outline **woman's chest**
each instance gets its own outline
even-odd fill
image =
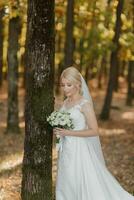
[[[65,111],[70,113],[70,116],[72,120],[75,127],[75,129],[81,129],[85,128],[86,124],[86,120],[84,115],[81,111],[79,107],[74,107],[70,109],[65,109]]]

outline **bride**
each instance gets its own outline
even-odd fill
[[[56,183],[56,200],[134,200],[134,196],[125,191],[118,182],[108,170],[105,164],[105,161],[103,155],[99,138],[98,127],[93,107],[93,103],[85,81],[82,76],[76,68],[72,67],[69,67],[63,71],[60,78],[61,86],[66,97],[60,110],[69,112],[72,119],[75,127],[73,130],[69,130],[58,128],[54,128],[54,134],[60,135],[60,145],[58,153],[58,161]]]

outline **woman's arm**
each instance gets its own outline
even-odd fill
[[[88,129],[84,130],[68,130],[60,128],[55,128],[54,130],[54,134],[58,134],[64,136],[71,136],[86,137],[95,136],[99,135],[98,126],[94,110],[90,104],[89,102],[88,102],[84,104],[81,109],[81,112],[84,114],[86,122],[88,126]]]

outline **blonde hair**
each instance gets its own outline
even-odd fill
[[[80,93],[82,94],[81,83],[82,85],[81,80],[80,72],[75,68],[75,67],[71,66],[72,67],[69,67],[64,70],[63,71],[61,74],[60,79],[60,83],[63,77],[64,78],[71,82],[73,84],[79,84],[80,89]]]

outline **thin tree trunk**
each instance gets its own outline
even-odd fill
[[[85,71],[85,76],[84,76],[86,83],[88,82],[89,74],[89,65],[87,65]]]
[[[104,77],[107,77],[107,61],[106,61],[108,56],[108,52],[106,51],[105,51],[102,58],[100,67],[99,71],[98,80],[98,88],[101,89],[102,88],[102,84],[101,81],[103,77],[104,74]],[[106,28],[109,29],[109,17],[108,19],[106,16],[105,21],[104,23]],[[106,7],[107,12],[110,12],[110,6],[111,0],[107,0],[107,9]]]
[[[73,64],[73,60],[74,44],[73,34],[74,20],[74,0],[68,0],[67,3],[68,1],[67,8],[66,23],[66,29],[64,30],[66,30],[65,34],[66,32],[65,45],[65,53],[64,64],[64,68],[71,66]]]
[[[113,92],[115,83],[116,69],[117,64],[118,60],[117,56],[119,47],[119,38],[121,30],[121,15],[123,8],[124,0],[119,0],[118,2],[116,14],[116,20],[115,31],[115,35],[113,39],[113,42],[115,46],[115,49],[113,50],[111,54],[110,69],[109,80],[106,95],[104,103],[101,114],[100,115],[101,119],[105,119],[103,120],[109,119],[110,111],[110,107],[111,105]]]
[[[126,65],[126,61],[122,61],[121,63],[120,74],[122,77],[125,77],[125,73]]]
[[[52,200],[52,137],[52,130],[48,126],[46,121],[46,117],[53,111],[54,107],[54,96],[53,92],[54,76],[54,0],[32,0],[34,1],[28,0],[28,22],[27,26],[26,49],[27,64],[26,77],[26,92],[25,115],[25,130],[26,134],[25,136],[24,153],[22,173],[23,173],[22,182],[22,187],[21,194],[22,200]]]
[[[65,36],[65,42],[64,53],[65,53],[63,62],[62,64],[62,60],[58,67],[58,71],[57,75],[58,75],[56,82],[57,82],[57,86],[55,92],[56,90],[56,94],[59,94],[59,78],[62,71],[66,68],[72,65],[73,65],[73,60],[74,44],[73,32],[74,22],[74,0],[68,0],[67,3],[66,19]]]
[[[56,95],[59,95],[60,89],[59,85],[60,83],[60,75],[64,67],[63,66],[63,60],[61,60],[58,66],[58,69],[56,70],[55,79],[56,85],[55,89]],[[57,39],[57,44],[56,49],[57,47],[56,51],[60,53],[62,51],[61,48],[61,43],[62,41],[60,33]]]
[[[79,44],[80,52],[80,65],[79,70],[81,74],[82,71],[83,61],[84,53],[83,55],[84,46],[83,48],[84,41],[85,40],[81,39]]]
[[[107,3],[109,6],[112,0],[107,0]]]
[[[128,87],[127,96],[126,104],[130,106],[132,105],[132,101],[134,97],[134,62],[132,59],[130,62],[129,60],[128,73],[128,81],[127,79],[128,83]],[[134,1],[132,1],[132,15],[133,29],[133,35],[134,33]]]
[[[134,61],[129,61],[128,72],[128,83],[127,98],[126,103],[128,106],[132,106],[132,103],[134,91],[134,85],[133,87],[134,83]]]
[[[2,71],[3,67],[3,21],[4,9],[1,9],[0,12],[0,88],[2,86],[3,74],[3,69]]]
[[[63,68],[63,62],[61,61],[58,66],[56,77],[56,81],[55,79],[56,83],[56,88],[55,89],[56,95],[59,95],[60,91],[60,76],[62,72]]]
[[[118,80],[119,78],[120,64],[118,59],[117,57],[116,65],[116,69],[115,78],[114,91],[116,91],[117,92],[119,88],[119,84]]]
[[[26,53],[24,52],[21,57],[21,65],[23,68],[23,78],[22,87],[25,88],[26,82]]]
[[[98,88],[101,89],[102,87],[102,79],[105,74],[104,75],[104,70],[106,67],[106,58],[104,55],[102,58],[100,67],[98,77]]]
[[[18,48],[19,48],[18,43],[20,31],[20,19],[18,16],[10,19],[9,24],[9,36],[8,55],[8,109],[7,124],[7,128],[6,133],[19,133],[19,126],[18,107],[18,60],[17,56]]]

